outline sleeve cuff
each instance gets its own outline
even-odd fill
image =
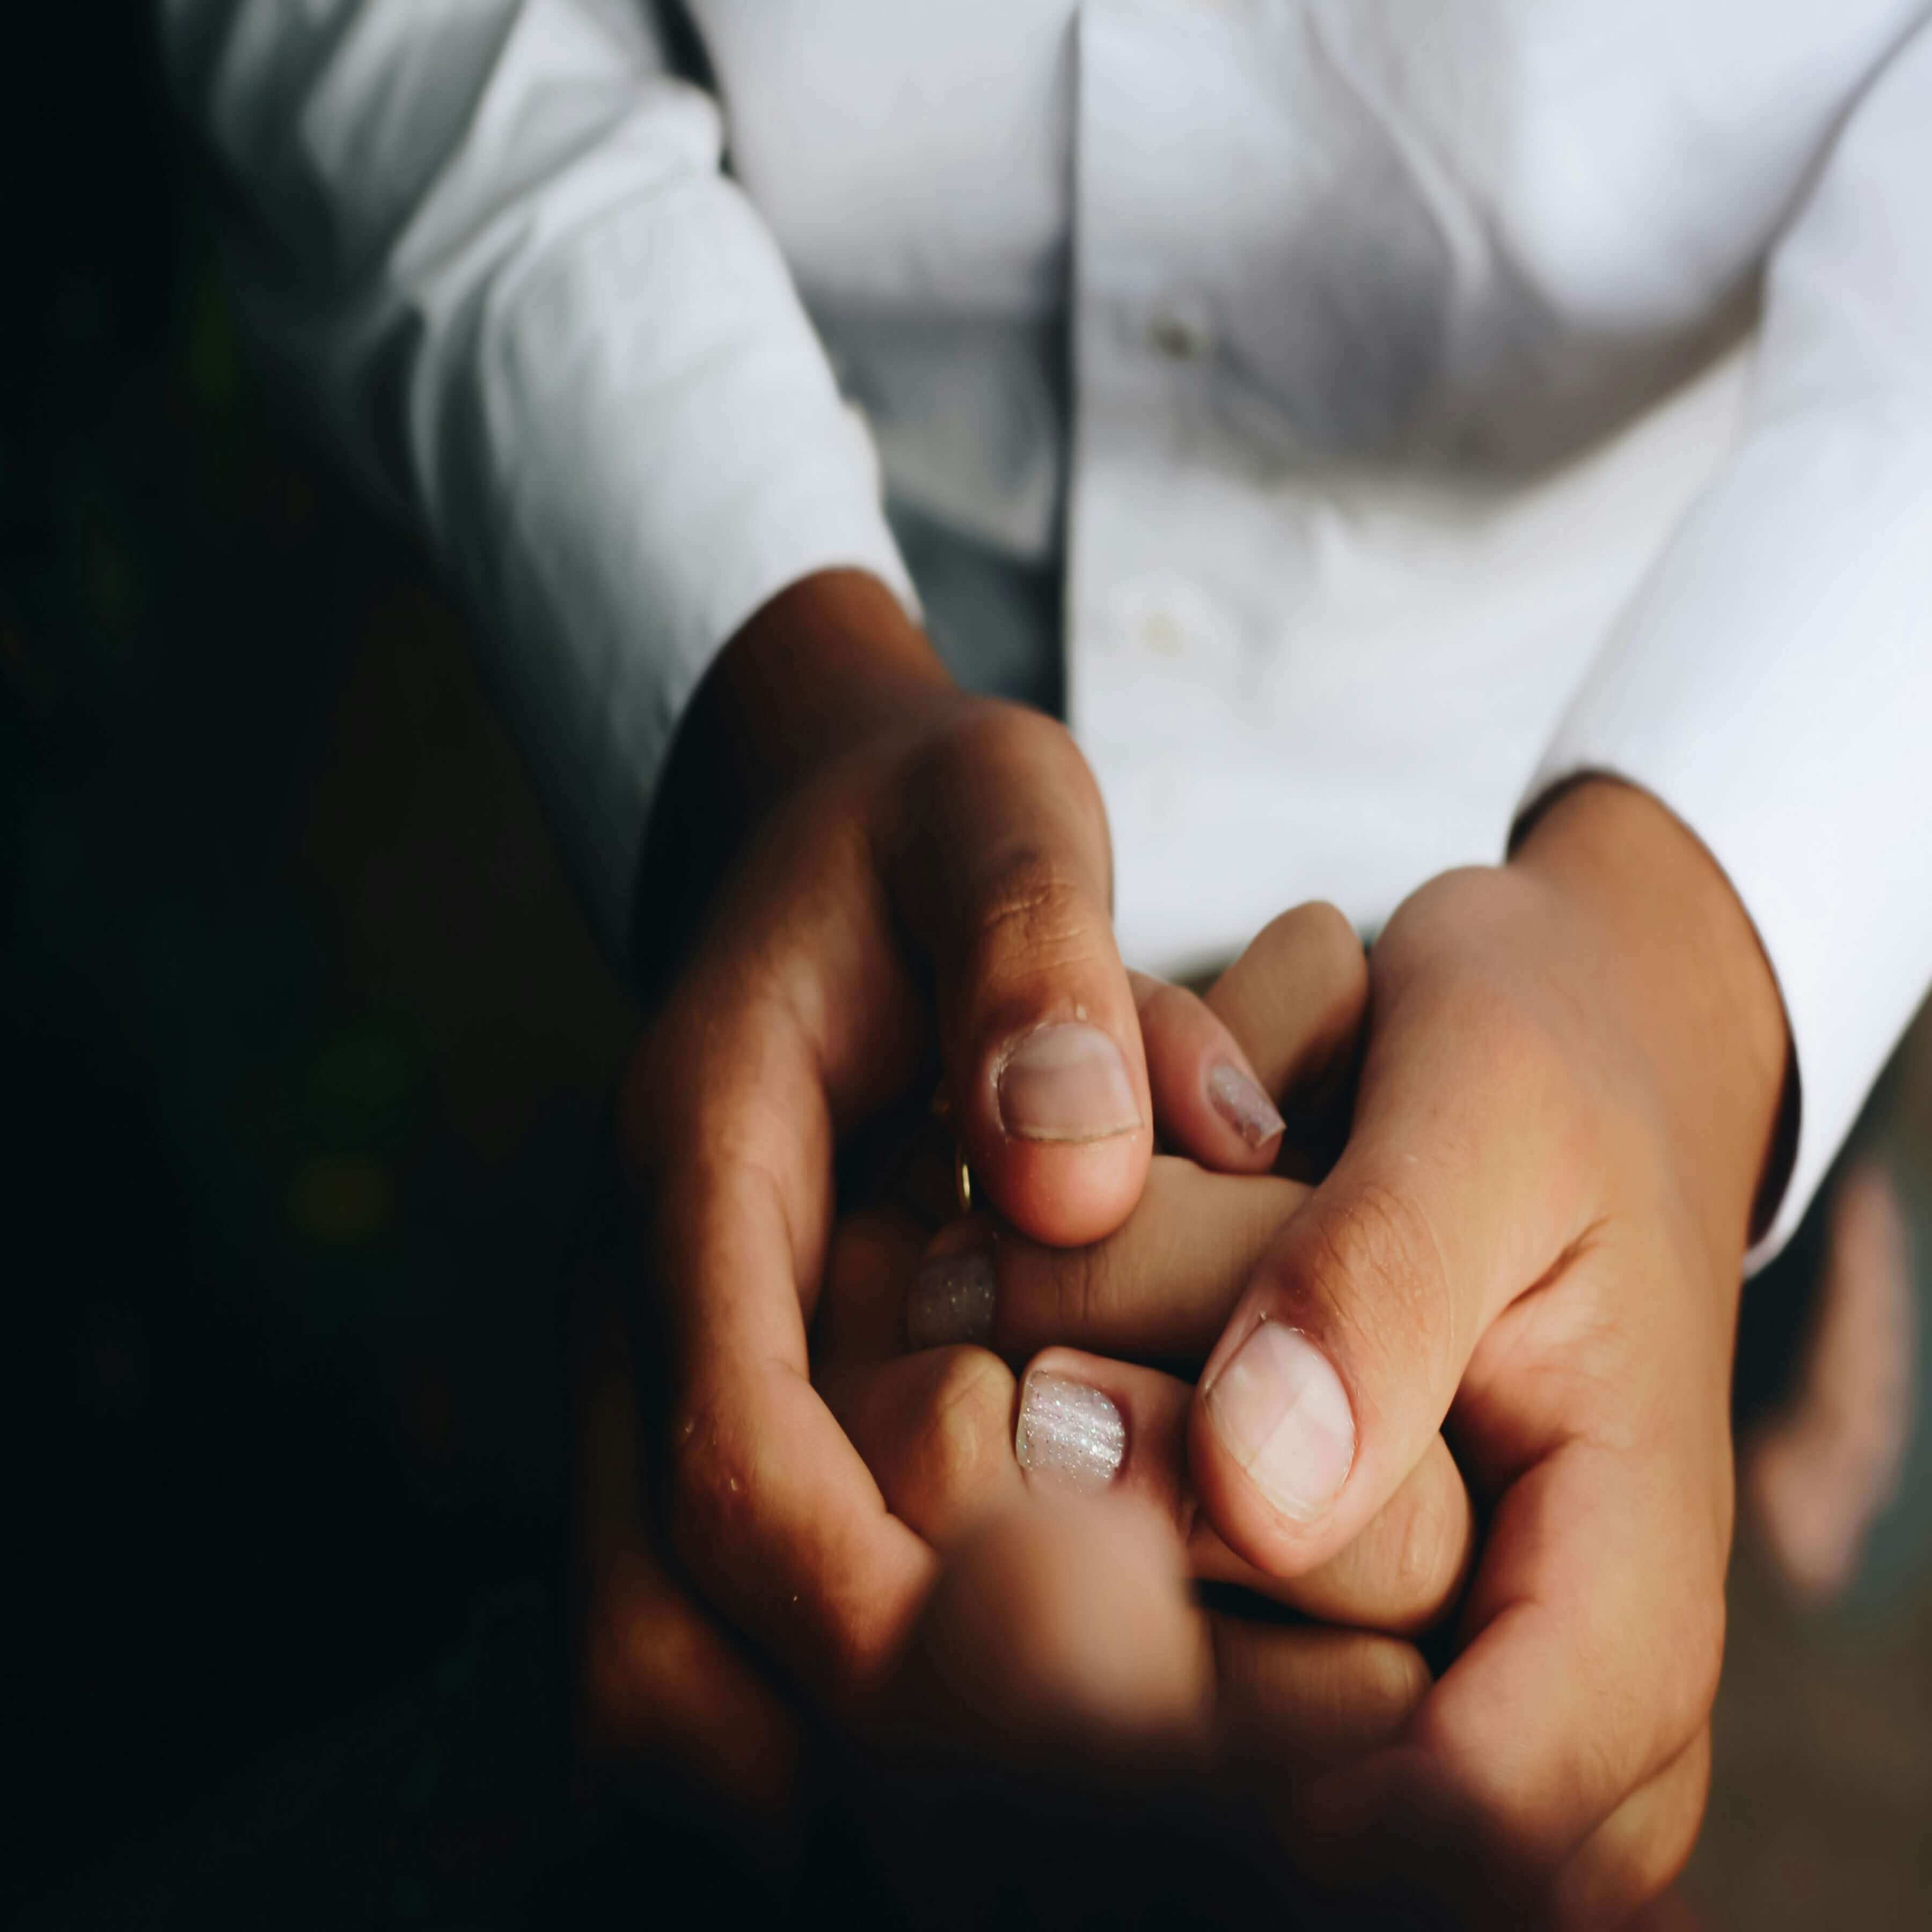
[[[1782,994],[1798,1070],[1801,1112],[1794,1165],[1770,1229],[1746,1258],[1749,1270],[1762,1266],[1790,1238],[1924,992],[1932,959],[1932,898],[1923,860],[1932,845],[1932,650],[1924,614],[1932,606],[1932,451],[1855,412],[1818,412],[1763,430],[1684,528],[1574,703],[1530,786],[1526,804],[1568,778],[1594,772],[1619,776],[1654,794],[1699,836],[1725,872],[1756,927]]]

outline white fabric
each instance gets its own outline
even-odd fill
[[[166,0],[162,16],[178,87],[242,194],[247,256],[239,280],[262,334],[374,482],[420,520],[482,618],[494,682],[529,754],[566,854],[605,944],[621,958],[632,947],[632,897],[649,804],[676,720],[722,641],[776,591],[812,571],[842,563],[868,568],[914,598],[881,512],[875,458],[861,422],[843,400],[767,231],[718,166],[722,131],[715,102],[669,74],[650,18],[617,0]]]
[[[714,104],[671,73],[646,0],[161,0],[180,91],[243,192],[257,318],[370,474],[419,517],[490,625],[495,674],[607,935],[622,939],[641,828],[674,719],[715,650],[765,596],[823,563],[856,562],[913,594],[880,518],[872,451],[838,389],[872,416],[887,487],[906,508],[1036,566],[1065,544],[1070,712],[1110,803],[1126,950],[1158,968],[1225,953],[1284,904],[1320,893],[1371,926],[1433,871],[1498,857],[1522,806],[1570,772],[1614,770],[1664,797],[1724,864],[1762,936],[1790,1013],[1804,1096],[1798,1166],[1768,1246],[1787,1234],[1932,972],[1932,59],[1928,0],[690,0],[740,185],[723,177]],[[1072,320],[1070,390],[1054,350],[1060,316]]]
[[[1775,257],[1745,431],[1732,459],[1681,526],[1599,657],[1542,763],[1540,784],[1593,768],[1617,772],[1650,788],[1698,831],[1739,891],[1779,976],[1801,1068],[1804,1121],[1795,1170],[1766,1254],[1794,1226],[1932,973],[1932,30],[1923,32],[1876,84],[1843,134]]]

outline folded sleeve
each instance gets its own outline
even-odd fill
[[[1771,259],[1754,385],[1736,452],[1687,517],[1587,678],[1544,760],[1529,797],[1580,772],[1609,772],[1648,789],[1696,831],[1724,869],[1754,921],[1781,988],[1797,1057],[1802,1112],[1795,1166],[1770,1231],[1750,1258],[1758,1265],[1788,1238],[1932,976],[1932,27],[1920,26],[1854,106]]]
[[[913,592],[881,513],[875,458],[863,424],[844,404],[771,238],[722,165],[718,105],[671,71],[646,0],[160,0],[163,42],[176,94],[216,160],[229,194],[240,296],[257,339],[368,481],[422,530],[477,616],[489,680],[528,756],[568,862],[607,946],[628,960],[642,834],[676,722],[716,652],[750,614],[785,584],[833,565],[871,570],[911,604]]]

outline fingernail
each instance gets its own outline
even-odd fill
[[[1235,1130],[1250,1148],[1257,1148],[1284,1131],[1286,1122],[1262,1088],[1244,1071],[1231,1064],[1222,1061],[1210,1070],[1207,1083],[1209,1098],[1216,1112]]]
[[[999,1072],[998,1090],[1001,1124],[1009,1134],[1046,1142],[1077,1142],[1100,1139],[1137,1130],[1142,1124],[1136,1097],[1120,1050],[1107,1034],[1084,1023],[1058,1023],[1041,1026],[1021,1041]]]
[[[1340,1492],[1352,1464],[1355,1438],[1352,1411],[1340,1378],[1326,1358],[1298,1331],[1265,1320],[1258,1325],[1216,1378],[1204,1396],[1208,1414],[1225,1447],[1279,1510],[1296,1522],[1309,1522],[1321,1515]]]
[[[958,1344],[985,1342],[992,1335],[996,1302],[997,1278],[991,1252],[984,1247],[932,1256],[920,1265],[906,1303],[905,1323],[908,1342],[914,1350]]]
[[[1113,1481],[1125,1458],[1126,1429],[1120,1410],[1107,1396],[1092,1387],[1050,1372],[1037,1371],[1026,1379],[1016,1434],[1016,1458],[1030,1473],[1065,1487],[1090,1492],[1104,1490]]]

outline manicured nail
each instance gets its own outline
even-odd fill
[[[1001,1124],[1007,1132],[1022,1138],[1048,1142],[1078,1142],[1096,1140],[1136,1130],[1142,1124],[1137,1100],[1121,1053],[1108,1035],[1085,1023],[1058,1023],[1041,1026],[1021,1041],[999,1072],[998,1090]]]
[[[1296,1522],[1310,1522],[1323,1514],[1341,1491],[1352,1464],[1355,1438],[1352,1411],[1340,1380],[1327,1358],[1298,1331],[1265,1320],[1258,1324],[1216,1377],[1204,1396],[1209,1417],[1226,1449],[1278,1510]]]
[[[992,1335],[996,1302],[997,1278],[991,1252],[982,1246],[964,1251],[932,1255],[920,1264],[907,1300],[905,1320],[908,1340],[914,1350],[958,1344],[985,1342]]]
[[[1089,1492],[1104,1490],[1113,1481],[1125,1457],[1126,1433],[1124,1417],[1114,1402],[1097,1389],[1051,1372],[1036,1371],[1026,1379],[1016,1434],[1016,1458],[1028,1472],[1060,1486]]]
[[[1250,1148],[1258,1148],[1284,1131],[1286,1122],[1262,1088],[1244,1071],[1231,1064],[1222,1061],[1210,1070],[1207,1083],[1209,1099],[1216,1112],[1235,1130]]]

